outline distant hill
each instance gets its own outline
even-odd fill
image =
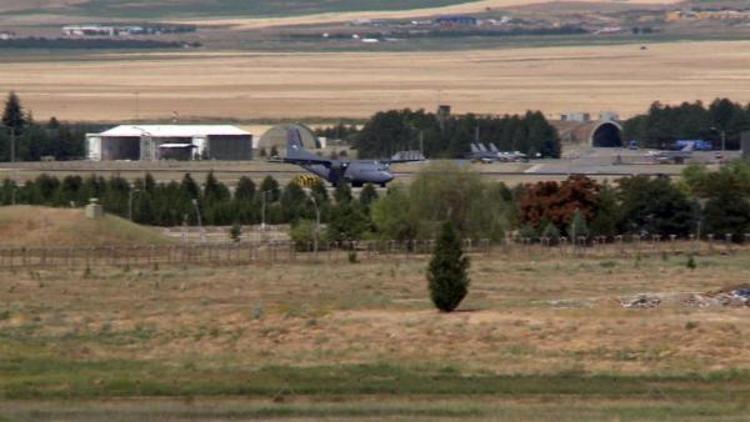
[[[18,14],[35,14],[44,13],[74,16],[87,16],[103,18],[138,19],[186,18],[193,17],[272,17],[295,16],[318,13],[339,12],[396,10],[446,6],[472,2],[465,0],[285,0],[264,1],[260,0],[104,0],[6,0],[0,4],[0,12]]]
[[[135,224],[127,220],[111,215],[105,215],[103,219],[91,220],[86,218],[82,209],[71,209],[25,206],[7,206],[0,208],[0,244],[7,246],[89,246],[115,244],[143,245],[162,244],[171,242],[156,229]]]

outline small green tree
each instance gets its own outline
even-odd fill
[[[447,221],[442,227],[437,243],[435,251],[428,268],[428,285],[432,301],[441,312],[451,312],[455,310],[468,293],[468,288],[470,281],[468,276],[469,258],[464,256],[460,239],[452,223]]]
[[[262,180],[259,193],[262,199],[264,194],[266,197],[266,201],[275,202],[279,200],[281,195],[281,191],[279,183],[270,175],[268,175]]]
[[[378,194],[375,188],[372,184],[368,183],[364,187],[360,193],[359,201],[362,206],[369,209],[373,202],[378,199]]]
[[[229,233],[230,237],[230,238],[233,242],[238,243],[240,242],[241,238],[242,231],[242,227],[240,224],[236,223],[231,226]]]
[[[312,220],[302,219],[293,224],[290,231],[290,236],[295,245],[295,249],[301,252],[308,251],[314,244],[316,233],[316,222]]]
[[[351,202],[353,197],[351,187],[347,182],[343,181],[344,182],[339,183],[334,193],[334,198],[337,204],[346,204]]]
[[[589,230],[587,225],[586,220],[580,210],[576,210],[574,214],[573,218],[568,228],[568,234],[572,241],[576,242],[578,238],[582,236],[587,238],[589,235]]]
[[[560,236],[560,232],[558,228],[550,221],[544,228],[542,233],[542,237],[548,238],[551,245],[556,245],[559,241]]]

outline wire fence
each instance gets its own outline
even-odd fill
[[[257,264],[367,262],[424,259],[434,251],[435,242],[431,240],[421,241],[377,241],[331,242],[301,244],[287,241],[224,243],[196,243],[146,246],[116,245],[81,247],[0,247],[0,270],[25,269],[76,269],[98,267],[143,267],[159,265],[212,266],[252,265]],[[701,240],[634,236],[613,238],[581,238],[573,243],[560,239],[520,239],[495,243],[485,239],[477,241],[464,240],[464,250],[468,255],[503,257],[508,260],[519,259],[588,258],[623,258],[661,254],[687,255],[696,254],[735,253],[749,248],[726,239],[713,238]]]

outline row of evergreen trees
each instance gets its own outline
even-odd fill
[[[74,124],[62,123],[53,117],[46,123],[42,124],[35,122],[32,114],[24,109],[18,96],[14,93],[10,93],[5,103],[0,130],[0,161],[38,161],[46,157],[53,157],[57,160],[82,159],[85,155],[84,142],[86,133],[97,132],[103,129],[103,125],[87,124]],[[14,147],[15,149],[14,157],[10,156]]]
[[[401,150],[415,150],[423,147],[426,156],[437,158],[462,158],[471,150],[470,144],[479,141],[485,143],[493,143],[502,150],[519,151],[531,156],[559,157],[561,151],[559,135],[554,127],[550,125],[541,112],[528,112],[524,115],[482,116],[472,114],[442,117],[434,113],[417,110],[404,109],[379,112],[366,122],[361,131],[353,134],[350,127],[346,133],[361,157],[377,158],[389,156]]]
[[[347,185],[337,188],[332,199],[322,181],[315,184],[308,192],[293,182],[283,187],[271,176],[264,178],[259,185],[247,177],[240,177],[233,192],[210,171],[201,185],[188,172],[180,182],[157,183],[150,173],[130,183],[127,179],[117,176],[108,178],[92,175],[85,177],[70,174],[61,180],[54,176],[43,174],[19,187],[12,179],[5,179],[0,188],[0,201],[1,205],[24,204],[63,207],[80,207],[89,202],[90,198],[97,198],[107,212],[124,217],[131,217],[137,223],[159,226],[196,225],[200,224],[207,225],[258,224],[264,221],[269,224],[282,224],[295,223],[303,219],[315,219],[319,210],[322,222],[335,226],[340,225],[345,238],[349,232],[355,238],[368,228],[369,207],[378,196],[374,187],[367,186],[356,201]],[[352,218],[362,222],[354,233],[344,220]]]
[[[693,103],[686,102],[677,106],[664,105],[658,102],[653,103],[646,114],[636,116],[626,121],[624,125],[624,135],[627,140],[637,140],[641,146],[651,148],[669,148],[677,139],[700,139],[712,141],[716,149],[720,148],[721,144],[722,132],[726,137],[726,148],[731,149],[738,149],[742,132],[750,130],[750,104],[744,105],[733,102],[726,98],[718,98],[706,107],[700,100]]]
[[[356,199],[347,185],[337,188],[331,197],[322,181],[305,190],[293,181],[283,187],[269,175],[258,185],[248,177],[240,177],[233,192],[210,172],[201,185],[188,173],[179,182],[157,183],[149,173],[132,183],[121,177],[67,176],[61,180],[44,174],[20,186],[6,178],[0,187],[0,205],[27,204],[63,207],[82,206],[91,198],[98,198],[107,212],[131,218],[138,223],[160,226],[258,224],[293,224],[292,237],[304,244],[312,240],[318,211],[328,240],[354,240],[372,237],[405,241],[435,238],[442,223],[450,220],[463,238],[501,240],[508,232],[517,232],[524,237],[567,237],[613,236],[624,234],[679,236],[714,234],[723,237],[729,233],[735,241],[744,241],[745,233],[750,233],[750,165],[738,161],[713,172],[701,166],[689,166],[678,183],[667,178],[640,176],[622,178],[614,184],[600,183],[584,176],[573,176],[562,182],[542,182],[509,188],[502,183],[486,181],[470,170],[451,163],[435,163],[421,172],[410,186],[394,185],[380,198],[375,188],[368,184]]]

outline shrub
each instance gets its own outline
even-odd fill
[[[686,267],[691,270],[694,270],[697,266],[693,255],[690,255],[686,264]]]
[[[230,239],[235,242],[237,243],[241,241],[242,228],[240,224],[235,223],[235,224],[231,226],[229,233]]]
[[[542,237],[545,237],[549,239],[550,245],[555,245],[559,243],[560,234],[559,230],[556,225],[551,222],[547,224],[542,233]]]
[[[428,284],[432,302],[441,312],[451,312],[455,310],[468,293],[468,288],[470,281],[467,272],[469,265],[469,259],[463,253],[461,241],[452,223],[447,221],[443,226],[438,239],[435,251],[428,268]]]
[[[589,234],[589,230],[584,215],[577,209],[573,216],[573,218],[568,229],[568,234],[572,241],[577,242],[578,237],[584,237],[588,238]]]
[[[290,236],[295,245],[295,249],[301,252],[308,251],[310,246],[315,242],[315,235],[316,223],[311,220],[301,220],[291,227]]]

